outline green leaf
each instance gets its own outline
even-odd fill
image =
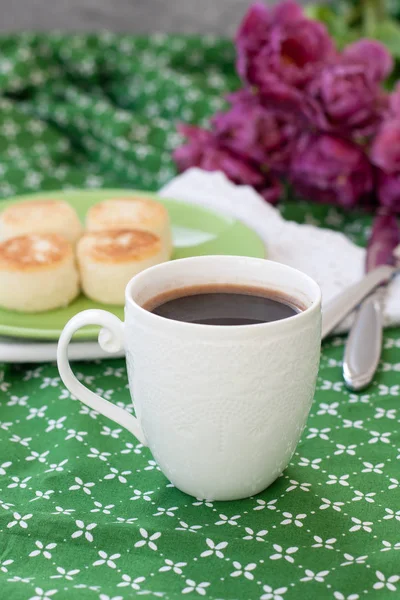
[[[375,38],[385,44],[394,57],[400,58],[400,24],[391,18],[377,24],[374,30],[373,34]]]

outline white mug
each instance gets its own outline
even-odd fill
[[[287,466],[304,428],[314,394],[319,362],[321,337],[321,295],[319,287],[310,277],[290,267],[267,260],[229,256],[205,256],[172,261],[158,265],[136,275],[126,287],[125,323],[106,311],[89,309],[73,317],[65,327],[59,340],[57,357],[60,376],[71,393],[84,403],[127,429],[149,448],[164,474],[179,489],[202,500],[233,500],[257,494],[273,482]],[[293,298],[305,307],[304,311],[285,319],[267,323],[238,326],[214,326],[175,321],[154,314],[142,308],[148,301],[162,293],[190,286],[215,284],[261,287]],[[75,331],[86,325],[100,325],[99,345],[111,353],[125,347],[130,390],[136,417],[87,389],[72,373],[67,356],[68,345]]]

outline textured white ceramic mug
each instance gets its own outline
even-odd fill
[[[198,498],[210,500],[234,500],[256,494],[272,483],[288,464],[303,430],[313,398],[319,362],[321,333],[321,296],[319,287],[312,279],[299,271],[275,262],[251,258],[227,256],[205,256],[172,261],[151,268],[135,276],[126,288],[125,323],[104,310],[87,310],[73,317],[65,327],[58,344],[58,368],[64,384],[79,400],[126,428],[150,448],[162,471],[176,487]],[[141,307],[148,301],[161,293],[189,286],[215,283],[262,287],[280,292],[298,300],[306,309],[292,317],[275,322],[243,326],[211,326],[174,321],[152,314]],[[101,347],[111,352],[125,346],[130,389],[137,418],[87,389],[72,373],[67,356],[67,348],[73,334],[81,327],[96,324],[102,327],[99,337]]]

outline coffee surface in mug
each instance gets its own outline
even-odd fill
[[[261,324],[280,320],[291,317],[304,310],[294,299],[272,290],[256,287],[213,284],[208,285],[188,287],[162,293],[148,301],[143,307],[154,314],[171,320],[204,325],[231,326]]]

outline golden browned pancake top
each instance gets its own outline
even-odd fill
[[[44,200],[28,201],[24,201],[11,205],[2,212],[1,217],[4,223],[16,225],[21,222],[25,223],[27,220],[32,221],[39,221],[46,219],[50,216],[49,209],[53,212],[57,212],[58,215],[70,214],[72,207],[63,201],[50,199],[42,199]]]
[[[0,267],[12,270],[27,270],[48,267],[58,263],[73,253],[69,242],[59,235],[53,234],[32,234],[30,235],[24,235],[8,239],[0,244]]]
[[[143,260],[152,256],[160,252],[161,248],[161,242],[159,237],[149,232],[140,230],[128,229],[119,229],[85,233],[79,244],[79,251],[97,262],[118,263],[133,260]]]
[[[99,203],[90,208],[88,214],[89,220],[93,219],[96,224],[107,224],[111,227],[119,224],[122,228],[125,223],[134,223],[141,228],[147,225],[145,224],[153,225],[166,218],[167,214],[166,208],[161,204],[152,199],[136,196],[110,199]]]

